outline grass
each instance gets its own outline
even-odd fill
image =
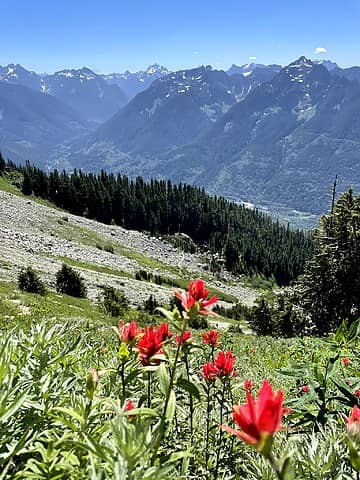
[[[10,175],[11,174],[0,175],[0,191],[3,191],[25,199],[30,200],[41,205],[56,209],[61,211],[61,209],[57,207],[51,202],[47,200],[36,197],[33,195],[25,196],[17,186],[21,184],[21,180],[18,173],[15,176],[14,172]]]
[[[48,292],[45,296],[24,292],[19,290],[16,284],[12,283],[0,283],[0,317],[3,327],[5,322],[9,326],[14,326],[20,323],[23,324],[29,322],[38,322],[44,319],[53,319],[57,322],[72,319],[80,320],[87,323],[90,321],[99,325],[108,325],[116,322],[111,317],[107,315],[97,306],[88,299],[77,298],[59,294],[55,292]]]
[[[83,261],[75,260],[68,257],[58,256],[51,256],[55,259],[74,267],[77,267],[83,269],[116,276],[118,277],[134,279],[134,275],[130,273],[120,270],[109,267],[91,263]]]

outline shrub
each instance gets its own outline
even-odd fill
[[[56,275],[56,290],[61,293],[69,295],[75,297],[84,298],[86,297],[87,289],[83,279],[80,274],[64,263],[61,268]]]
[[[115,317],[121,315],[124,310],[128,308],[128,300],[124,293],[110,286],[104,286],[102,294],[103,296],[103,305],[105,312]]]
[[[154,314],[156,309],[159,305],[156,299],[153,295],[150,295],[148,299],[144,301],[143,305],[143,309],[151,314]]]
[[[113,255],[114,251],[114,247],[110,244],[106,244],[103,246],[103,250],[109,253],[112,253]]]
[[[31,267],[27,267],[25,270],[21,270],[18,276],[18,285],[21,290],[31,293],[36,293],[42,295],[46,294],[46,289],[44,284],[39,277]]]

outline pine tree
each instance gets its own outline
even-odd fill
[[[6,163],[0,151],[0,175],[1,175],[5,172],[6,164]]]
[[[359,254],[360,240],[360,197],[354,197],[352,190],[348,190],[338,201],[330,215],[323,218],[316,236],[319,249],[309,263],[305,274],[298,283],[298,289],[300,297],[300,304],[306,313],[317,333],[322,335],[337,328],[344,319],[351,323],[359,317],[360,313],[360,258]]]

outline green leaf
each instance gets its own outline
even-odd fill
[[[170,377],[167,370],[165,363],[161,363],[160,366],[157,371],[159,379],[160,388],[163,394],[166,395],[168,391],[170,384]]]
[[[287,456],[283,461],[281,472],[283,480],[291,480],[295,479],[295,474],[290,456]]]
[[[197,386],[193,383],[189,381],[185,378],[182,377],[178,379],[177,384],[178,387],[186,391],[200,401],[201,399],[201,395],[199,390]]]
[[[347,441],[349,449],[349,455],[350,461],[353,467],[356,471],[360,471],[360,453],[350,438],[348,438]]]
[[[166,419],[170,425],[172,421],[175,413],[176,405],[176,398],[174,390],[171,390],[169,400],[165,414]]]

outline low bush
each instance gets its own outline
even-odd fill
[[[47,292],[44,284],[36,273],[31,267],[27,267],[27,268],[21,271],[18,276],[18,285],[20,290],[32,293],[43,295]]]
[[[74,297],[85,298],[87,293],[87,289],[83,279],[79,273],[69,266],[64,263],[61,268],[56,275],[56,290],[60,293],[66,294]]]
[[[110,314],[112,316],[117,317],[121,315],[127,308],[129,303],[124,293],[110,286],[104,286],[102,289],[102,298],[103,296],[102,304],[106,313]]]

